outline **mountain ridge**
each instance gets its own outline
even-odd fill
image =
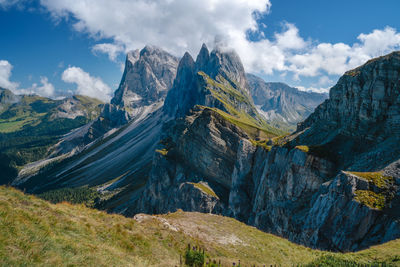
[[[329,96],[326,94],[321,94],[313,92],[309,92],[301,91],[284,83],[274,82],[266,82],[262,79],[252,74],[247,74],[247,78],[249,82],[249,88],[255,104],[261,114],[266,118],[268,122],[275,126],[292,131],[296,129],[297,124],[305,119],[313,112],[315,108],[325,100]]]

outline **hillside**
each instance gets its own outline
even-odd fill
[[[312,250],[248,226],[233,219],[216,215],[197,213],[189,213],[180,211],[166,215],[152,216],[141,214],[132,219],[87,208],[82,205],[74,205],[63,203],[55,205],[8,187],[0,187],[0,261],[1,266],[27,265],[32,266],[69,266],[73,265],[92,266],[179,266],[180,257],[189,243],[206,249],[206,255],[217,261],[221,260],[223,266],[230,266],[240,259],[242,265],[247,266],[251,264],[262,265],[279,264],[283,266],[290,266],[294,264],[311,264],[307,266],[316,266],[324,262],[332,264],[347,263],[347,267],[357,264],[385,263],[389,266],[400,266],[400,240],[396,240],[355,253],[337,254]]]
[[[53,145],[58,142],[60,137],[74,129],[83,126],[98,116],[102,107],[103,103],[96,99],[85,96],[76,95],[59,100],[56,100],[35,95],[14,95],[10,90],[0,89],[0,172],[4,174],[0,179],[0,184],[8,183],[16,177],[19,170],[25,165],[34,161],[40,160],[49,154],[49,148]]]

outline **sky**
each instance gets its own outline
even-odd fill
[[[272,82],[284,82],[299,89],[327,92],[344,72],[360,65],[372,58],[400,49],[400,21],[397,14],[400,10],[400,1],[396,0],[342,0],[329,1],[323,0],[170,0],[0,0],[0,87],[8,88],[17,93],[34,93],[53,98],[68,94],[83,94],[109,101],[119,84],[123,70],[126,51],[143,48],[147,44],[156,45],[179,57],[188,50],[195,58],[203,42],[211,49],[217,44],[235,49],[241,58],[246,70]]]

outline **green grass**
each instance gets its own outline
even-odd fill
[[[382,210],[385,206],[385,195],[381,193],[376,193],[372,191],[368,190],[356,190],[355,193],[355,200],[371,208]]]
[[[243,265],[264,265],[291,266],[299,264],[312,264],[308,266],[328,266],[317,264],[328,260],[323,258],[330,257],[329,262],[351,261],[360,264],[369,264],[379,262],[400,266],[400,240],[396,240],[358,252],[345,254],[325,252],[304,247],[290,242],[282,238],[261,231],[230,218],[216,215],[180,211],[165,215],[147,216],[139,223],[133,219],[88,208],[83,205],[74,205],[64,202],[57,205],[8,187],[0,186],[0,266],[172,266],[179,265],[180,258],[184,256],[188,244],[205,249],[207,257],[221,262],[223,266],[231,266],[240,259]]]
[[[23,129],[24,126],[34,125],[38,123],[43,118],[46,113],[28,113],[30,114],[20,115],[6,119],[0,119],[0,132],[5,133],[9,133],[18,131]]]
[[[272,147],[272,146],[267,144],[268,142],[268,140],[267,139],[261,140],[256,140],[250,139],[250,141],[254,146],[258,146],[263,148],[267,151],[270,151]]]
[[[216,108],[212,108],[203,106],[198,106],[202,108],[211,110],[219,114],[222,118],[231,123],[235,125],[239,128],[243,130],[251,139],[262,138],[264,139],[276,136],[276,134],[275,133],[268,130],[259,126],[250,120],[241,118],[240,117],[236,117],[228,113]]]
[[[255,126],[275,136],[278,135],[283,134],[284,132],[269,125],[258,113],[246,92],[243,91],[239,88],[234,88],[231,83],[220,75],[216,76],[216,80],[212,79],[206,74],[203,72],[198,72],[203,78],[206,84],[206,89],[210,91],[214,98],[218,100],[224,107],[225,111],[220,111],[230,115],[229,119],[242,126],[247,127],[248,125]]]
[[[383,172],[358,172],[348,171],[348,173],[352,174],[364,179],[378,187],[382,189],[384,189],[389,188],[387,187],[394,182],[393,177],[387,176],[384,175]]]
[[[304,152],[307,153],[310,151],[309,147],[304,145],[298,145],[300,146],[296,146],[295,148]]]
[[[207,194],[216,198],[219,199],[219,198],[216,194],[207,184],[203,183],[199,182],[201,183],[189,183],[191,184],[196,188]]]
[[[89,207],[94,207],[96,199],[100,199],[100,194],[94,189],[87,187],[79,187],[77,188],[63,188],[49,191],[39,194],[38,197],[51,202],[52,203],[68,202],[74,204],[84,204]]]
[[[162,149],[156,149],[155,151],[160,154],[164,156],[167,156],[168,152],[168,150],[164,148]]]

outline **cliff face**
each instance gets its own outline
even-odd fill
[[[400,215],[398,209],[400,198],[400,185],[399,166],[396,162],[400,157],[398,123],[398,114],[400,110],[398,81],[399,77],[398,52],[370,62],[356,70],[346,73],[331,90],[330,96],[304,123],[300,124],[296,133],[282,138],[274,137],[254,138],[251,127],[245,127],[222,112],[219,106],[187,108],[185,115],[164,125],[161,141],[154,158],[149,180],[136,205],[129,208],[127,214],[133,214],[137,212],[162,213],[178,209],[218,213],[231,216],[262,229],[285,237],[308,246],[324,249],[343,251],[352,251],[400,237]],[[190,68],[197,65],[189,58],[184,58]],[[181,81],[189,81],[192,75],[186,75]],[[181,77],[179,69],[176,83]]]
[[[120,107],[132,108],[133,109],[139,107],[146,106],[165,99],[168,91],[172,86],[172,83],[175,77],[178,63],[178,58],[156,47],[151,46],[147,46],[140,51],[137,50],[129,52],[126,59],[125,68],[119,87],[116,91],[111,103]]]
[[[141,50],[137,50],[128,52],[126,59],[124,72],[119,87],[115,92],[110,104],[106,104],[100,116],[89,129],[85,137],[85,142],[89,143],[99,138],[113,128],[120,127],[141,117],[146,113],[148,114],[157,110],[163,103],[169,89],[170,89],[175,78],[178,64],[178,58],[159,48],[148,45]]]
[[[172,117],[178,118],[187,115],[191,108],[196,105],[200,105],[217,108],[233,115],[239,115],[248,117],[255,123],[261,126],[266,124],[263,119],[257,111],[250,95],[244,69],[239,57],[234,51],[224,51],[219,48],[215,49],[210,53],[204,43],[195,62],[188,52],[183,57],[179,64],[176,78],[172,88],[168,94],[165,102],[164,109],[165,113]]]

